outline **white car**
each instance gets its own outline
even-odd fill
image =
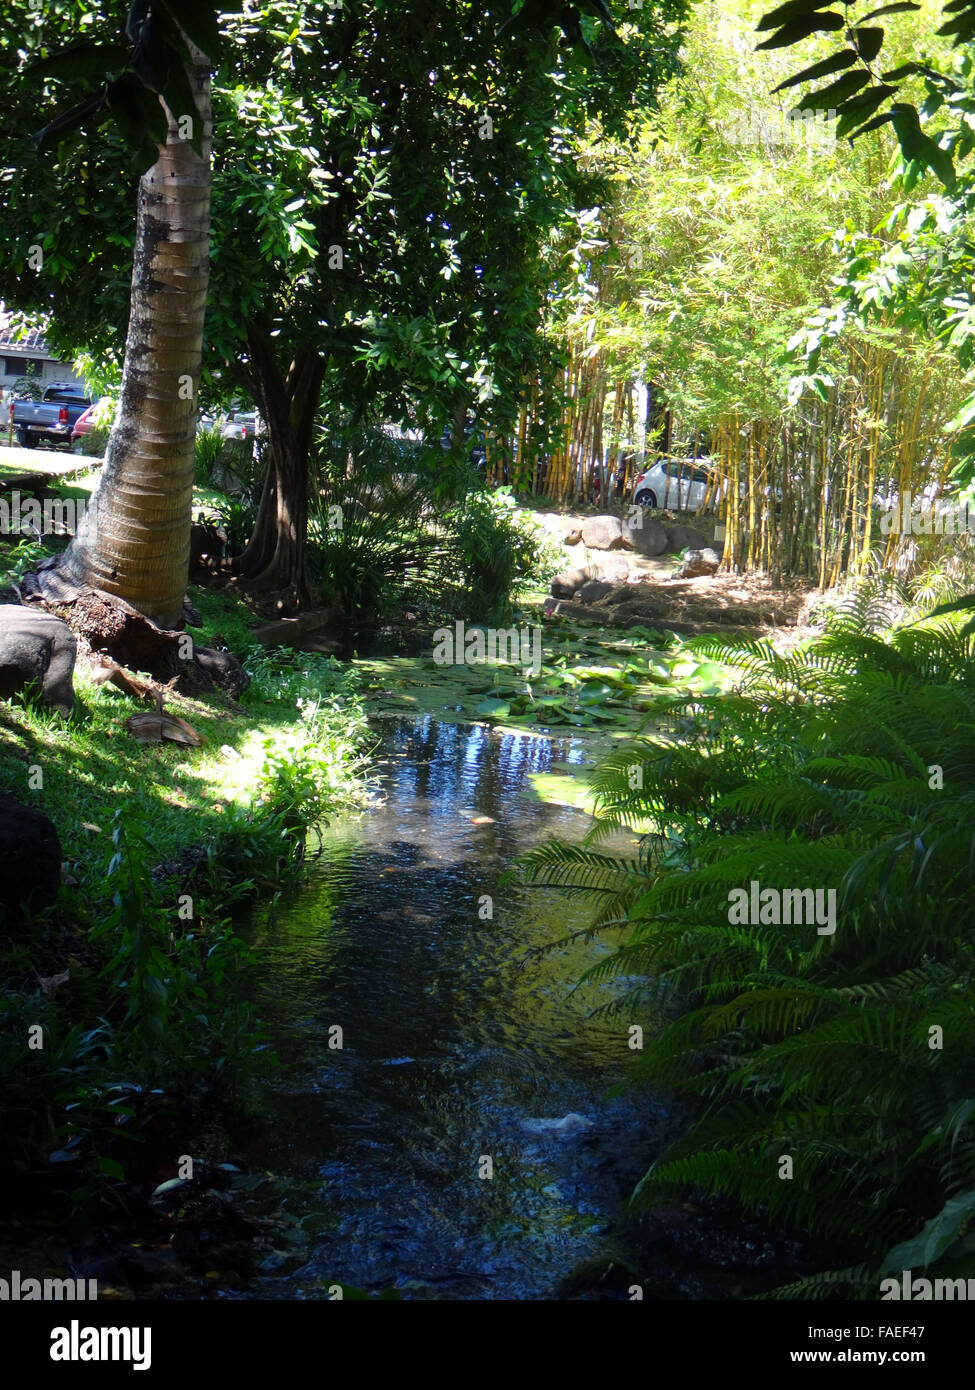
[[[681,459],[659,458],[652,466],[637,476],[632,491],[633,500],[639,505],[677,510],[697,510],[702,504],[714,477],[714,466],[709,458]],[[722,478],[712,490],[712,500],[717,500],[725,495],[729,482]]]

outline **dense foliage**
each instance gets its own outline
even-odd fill
[[[638,1074],[691,1100],[695,1123],[642,1181],[637,1202],[692,1189],[733,1196],[746,1207],[829,1242],[846,1256],[846,1266],[782,1292],[805,1297],[841,1293],[875,1297],[884,1267],[956,1276],[973,1272],[968,1229],[975,1187],[975,1103],[971,1100],[970,1057],[975,1041],[975,926],[972,916],[971,812],[975,771],[969,734],[975,705],[975,654],[965,611],[891,625],[892,605],[882,593],[858,599],[836,613],[823,636],[787,655],[764,643],[698,639],[704,654],[732,663],[741,676],[736,694],[661,700],[650,731],[609,758],[595,780],[599,817],[590,848],[544,845],[524,861],[530,880],[573,888],[600,901],[593,931],[623,925],[625,942],[595,966],[589,978],[624,981],[613,1009],[649,1027]],[[837,893],[835,931],[732,917],[732,893],[753,883],[780,890],[816,888]],[[638,818],[652,825],[637,860],[601,852],[600,833]],[[937,1217],[938,1239],[913,1241]]]

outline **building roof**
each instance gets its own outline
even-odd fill
[[[18,335],[19,331],[15,326],[16,322],[15,316],[5,311],[0,304],[0,352],[8,350],[23,352],[51,358],[52,356],[46,345],[43,326],[29,326],[23,337]]]

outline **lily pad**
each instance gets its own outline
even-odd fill
[[[479,703],[474,710],[476,714],[482,716],[503,718],[508,716],[511,711],[510,702],[499,699],[487,699]]]

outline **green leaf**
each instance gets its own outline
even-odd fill
[[[76,43],[27,66],[24,73],[68,79],[104,77],[108,72],[127,66],[128,50],[117,44]]]
[[[879,106],[897,91],[896,87],[886,84],[877,84],[866,89],[843,103],[837,109],[838,118],[836,131],[837,139],[847,135],[875,112]],[[892,113],[887,113],[883,119],[892,119]],[[867,128],[873,128],[874,123],[870,123]]]
[[[809,94],[793,109],[797,111],[838,109],[839,105],[869,81],[869,75],[861,71],[845,75],[816,92]]]
[[[168,126],[165,114],[158,98],[132,73],[127,73],[112,83],[108,90],[108,101],[123,136],[129,144],[141,149],[148,141],[157,147],[165,142]]]
[[[39,150],[47,149],[68,135],[104,122],[110,114],[105,99],[105,95],[100,93],[66,109],[53,118],[49,123],[34,134],[33,140]],[[98,117],[94,120],[88,119]]]
[[[941,148],[936,141],[927,136],[923,136],[924,144],[922,153],[920,157],[923,161],[936,175],[944,186],[949,192],[954,189],[956,181],[956,173],[953,160],[949,152]]]
[[[830,13],[813,15],[807,19],[798,19],[787,25],[771,38],[757,45],[756,51],[790,46],[815,33],[834,32],[843,28],[845,24],[841,16]]]
[[[956,45],[969,40],[975,33],[975,15],[963,14],[956,19],[942,26],[936,31],[939,35],[948,36],[954,35]]]
[[[99,1171],[105,1176],[124,1181],[126,1176],[125,1172],[121,1164],[115,1160],[105,1157],[101,1157],[98,1162]]]
[[[881,26],[872,28],[857,28],[854,33],[860,57],[866,62],[872,62],[878,55],[883,45],[885,31]]]
[[[174,1178],[165,1181],[157,1186],[153,1191],[152,1196],[157,1196],[176,1189],[184,1185],[186,1180],[181,1178]],[[263,1182],[263,1179],[258,1180]]]
[[[220,43],[220,32],[217,17],[217,6],[195,0],[160,0],[161,5],[190,41],[206,55],[213,63],[219,55]]]
[[[851,137],[851,143],[862,135],[887,123],[892,121],[893,117],[891,112],[886,112],[876,116],[858,128]],[[857,124],[854,119],[853,124]]]
[[[782,82],[773,89],[773,94],[806,81],[811,81],[849,66],[857,61],[858,54],[853,49],[844,49],[838,53],[816,63]]]
[[[475,713],[479,715],[502,717],[507,717],[510,713],[510,703],[506,701],[498,699],[488,699],[480,703],[476,706]]]
[[[787,2],[772,10],[762,18],[756,27],[757,31],[761,32],[777,28],[794,18],[806,16],[816,11],[828,8],[834,0],[787,0]]]
[[[896,0],[896,2],[884,5],[864,16],[859,23],[865,23],[870,20],[885,15],[916,10],[920,10],[921,6],[910,0]]]
[[[881,1273],[926,1267],[935,1261],[954,1242],[975,1212],[975,1191],[970,1191],[950,1199],[938,1214],[927,1223],[919,1234],[893,1248],[888,1254],[881,1268]]]

